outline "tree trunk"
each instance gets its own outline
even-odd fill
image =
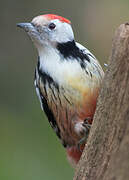
[[[129,180],[129,24],[127,23],[121,25],[116,32],[114,37],[112,49],[112,53],[110,58],[109,63],[103,82],[102,88],[98,99],[97,108],[95,114],[93,123],[88,140],[83,153],[81,159],[78,164],[76,170],[74,180]]]

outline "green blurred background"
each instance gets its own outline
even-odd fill
[[[52,13],[58,14],[70,19],[75,33],[76,40],[80,42],[93,52],[93,53],[100,61],[102,65],[107,61],[110,53],[113,34],[116,28],[122,23],[129,21],[129,0],[84,0],[67,0],[63,1],[59,0],[27,0],[1,0],[0,3],[0,78],[0,180],[52,180],[60,180],[72,179],[74,173],[65,156],[65,151],[51,128],[50,128],[46,118],[40,108],[40,104],[36,95],[33,83],[34,71],[37,59],[37,52],[26,34],[16,27],[16,23],[30,21],[35,16],[40,15],[38,14]]]

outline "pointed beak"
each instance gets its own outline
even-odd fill
[[[19,27],[23,29],[27,32],[31,32],[36,30],[33,24],[31,23],[19,23],[18,22],[17,27]]]
[[[33,42],[38,43],[36,44],[41,43],[42,38],[39,31],[38,32],[37,26],[32,23],[18,23],[17,26],[18,27],[22,28],[26,33],[27,31],[27,33]]]

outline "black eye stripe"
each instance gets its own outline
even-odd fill
[[[49,25],[49,29],[53,30],[54,28],[55,30],[56,25],[54,23],[50,23]]]

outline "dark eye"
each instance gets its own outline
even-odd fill
[[[53,30],[54,28],[55,30],[56,25],[54,23],[50,23],[49,25],[49,29]]]

